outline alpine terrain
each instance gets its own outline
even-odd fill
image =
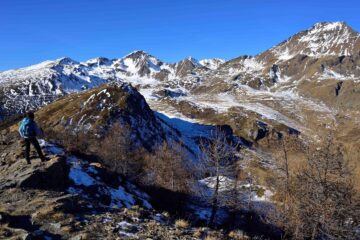
[[[359,239],[360,145],[360,34],[344,22],[321,22],[292,36],[279,44],[255,56],[241,56],[227,61],[218,58],[198,60],[190,57],[175,63],[167,63],[143,51],[135,51],[121,58],[110,59],[102,57],[80,62],[67,57],[22,68],[0,72],[0,238],[15,239],[141,239]],[[23,159],[17,131],[19,121],[27,111],[35,111],[35,119],[44,132],[40,144],[51,159],[43,164],[34,160],[30,168]]]

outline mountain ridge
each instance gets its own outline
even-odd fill
[[[190,116],[195,121],[214,123],[208,113],[224,114],[233,110],[255,114],[258,121],[277,122],[305,133],[309,124],[303,116],[313,116],[316,120],[311,119],[312,125],[319,122],[321,118],[332,121],[339,112],[345,114],[358,106],[358,92],[360,77],[360,53],[345,57],[341,54],[347,49],[360,49],[358,34],[344,23],[336,22],[334,23],[319,23],[293,36],[287,40],[256,56],[243,56],[224,62],[219,59],[216,67],[209,67],[209,61],[186,58],[176,63],[166,63],[141,50],[132,52],[122,58],[111,59],[100,57],[81,62],[75,61],[69,58],[61,58],[51,62],[47,61],[30,67],[0,73],[0,100],[3,104],[0,110],[1,115],[9,114],[38,108],[66,94],[82,91],[113,81],[130,83],[140,91],[152,109],[174,116],[182,118]],[[312,38],[307,35],[318,36],[319,32],[331,33],[333,36],[351,34],[355,39],[346,39],[344,47],[339,50],[336,43],[334,51],[328,52],[336,55],[320,55],[328,49],[319,48],[320,57],[306,55],[307,45],[299,45],[299,39],[303,37],[311,39],[305,44],[312,44]],[[289,53],[296,54],[290,58],[278,58],[275,48],[286,48],[294,46]],[[328,39],[319,37],[321,42]],[[252,134],[243,132],[251,138]]]

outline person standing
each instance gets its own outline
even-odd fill
[[[24,139],[25,143],[25,158],[28,164],[31,164],[30,159],[30,144],[32,144],[35,148],[41,161],[44,162],[47,160],[44,155],[42,151],[38,141],[36,137],[41,134],[42,131],[39,128],[34,120],[34,116],[35,117],[33,112],[28,112],[25,117],[21,122],[19,129],[20,136]]]

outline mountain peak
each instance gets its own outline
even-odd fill
[[[303,32],[307,33],[305,34],[315,34],[315,35],[327,33],[337,35],[341,35],[350,36],[353,34],[359,34],[354,30],[346,23],[341,21],[338,22],[321,22],[317,23],[307,30]]]
[[[193,56],[190,56],[184,60],[187,60],[191,62],[195,65],[197,65],[195,66],[201,65],[197,59],[192,57]]]
[[[76,64],[80,63],[74,60],[69,57],[63,57],[58,59],[57,59],[53,62],[57,65],[66,65],[71,64],[69,65]]]
[[[320,22],[315,24],[311,29],[320,29],[324,31],[327,31],[338,30],[342,28],[350,28],[350,27],[346,22],[342,21],[337,21],[339,22]]]
[[[356,54],[360,51],[360,34],[354,30],[344,22],[319,22],[308,29],[300,32],[294,35],[287,40],[275,46],[269,50],[257,56],[257,58],[261,61],[272,58],[276,61],[285,61],[291,59],[297,55],[305,55],[318,58],[326,56],[348,56]]]
[[[87,60],[85,63],[89,65],[97,65],[110,64],[110,60],[108,58],[102,57],[98,57],[96,58]]]
[[[150,57],[151,55],[146,52],[142,50],[136,50],[126,55],[124,58],[133,58],[146,57]]]
[[[343,21],[337,21],[333,22],[323,21],[325,22],[321,22],[315,23],[313,27],[321,27],[326,26],[335,27],[344,25],[348,25]]]

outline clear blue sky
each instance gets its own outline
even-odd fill
[[[79,0],[0,0],[0,71],[30,65],[46,60],[59,58],[65,56],[81,61],[100,56],[111,58],[120,57],[134,50],[144,50],[165,61],[175,62],[188,56],[192,56],[199,59],[217,57],[229,59],[242,55],[254,55],[286,39],[299,31],[307,28],[320,21],[345,21],[356,30],[360,31],[360,1],[355,0],[213,0]]]

